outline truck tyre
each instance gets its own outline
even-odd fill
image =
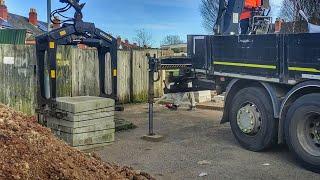
[[[303,167],[307,169],[315,172],[320,173],[320,93],[316,94],[311,94],[301,97],[293,103],[288,112],[286,116],[285,125],[285,133],[286,141],[291,151],[297,160]]]
[[[277,133],[277,124],[274,118],[273,113],[272,103],[268,94],[265,90],[259,87],[249,87],[239,91],[233,99],[229,113],[231,129],[235,137],[242,147],[251,151],[258,152],[270,147],[276,143]]]

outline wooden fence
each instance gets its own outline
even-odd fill
[[[35,68],[36,62],[35,47],[22,45],[0,45],[0,102],[8,105],[16,109],[33,115],[36,103],[36,74]],[[91,49],[84,50],[71,47],[58,47],[57,62],[58,66],[57,73],[57,88],[58,96],[79,96],[88,95],[97,96],[99,93],[98,70],[98,56],[96,51]],[[169,53],[159,50],[135,50],[131,51],[118,51],[118,93],[117,95],[121,102],[125,103],[132,102],[144,102],[147,98],[148,72],[148,65],[146,53],[155,54],[159,57]],[[155,85],[156,96],[161,96],[163,93],[162,75],[160,82]],[[106,83],[110,85],[111,81],[108,71],[110,72],[110,58],[106,58],[107,64]],[[111,89],[107,87],[107,92]]]

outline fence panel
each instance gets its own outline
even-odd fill
[[[8,105],[16,109],[33,115],[36,103],[36,76],[35,72],[36,58],[35,47],[23,45],[0,45],[0,102]],[[59,46],[57,56],[57,90],[58,96],[81,96],[86,95],[99,96],[99,76],[98,55],[96,50],[90,49],[85,50],[72,47]],[[147,100],[148,84],[148,62],[145,56],[147,52],[160,56],[163,52],[158,50],[150,50],[146,51],[140,50],[135,50],[131,51],[118,51],[118,97],[120,101],[124,103],[131,102],[144,102]],[[106,59],[107,64],[106,71],[106,91],[110,92],[111,75],[110,60],[110,55]],[[163,93],[163,80],[162,76],[160,82],[156,83],[155,92],[156,96],[161,96]]]

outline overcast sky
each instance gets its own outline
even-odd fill
[[[182,36],[181,38],[186,39],[187,34],[202,34],[206,33],[201,23],[202,22],[199,10],[200,0],[81,0],[81,2],[88,2],[84,9],[84,19],[87,21],[95,22],[96,26],[107,32],[111,33],[115,36],[119,35],[124,38],[127,38],[131,41],[135,35],[136,30],[143,28],[150,32],[153,36],[154,46],[158,46],[163,37],[170,34]],[[28,16],[29,9],[32,7],[37,9],[39,18],[44,21],[46,21],[46,0],[6,0],[6,3],[10,12],[13,13]],[[63,5],[57,0],[52,0],[53,8],[62,7]],[[275,4],[280,4],[282,0],[270,0]]]

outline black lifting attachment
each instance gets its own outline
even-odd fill
[[[58,45],[74,45],[83,44],[97,49],[99,62],[99,72],[100,96],[103,97],[116,99],[117,95],[117,41],[114,37],[95,27],[94,23],[86,22],[82,21],[83,17],[82,10],[85,4],[80,4],[78,0],[60,0],[60,2],[68,4],[63,8],[57,9],[51,13],[51,19],[57,14],[58,14],[65,18],[61,13],[65,12],[72,8],[76,11],[74,17],[63,21],[62,26],[47,33],[36,37],[37,72],[38,80],[38,104],[37,113],[42,115],[50,113],[50,115],[54,115],[54,110],[56,106],[55,99],[57,98],[56,85],[57,74],[56,72],[57,68],[56,57]],[[105,88],[106,88],[105,81],[105,70],[106,66],[105,59],[107,53],[110,53],[111,59],[111,65],[112,69],[110,75],[112,78],[112,93],[107,94]],[[47,56],[47,63],[49,78],[49,83],[46,81],[45,70],[45,56]],[[50,88],[45,88],[48,84]],[[51,23],[54,23],[53,19]]]

